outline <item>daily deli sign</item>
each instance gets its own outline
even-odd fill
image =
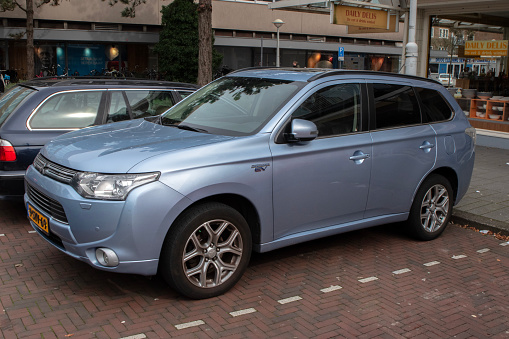
[[[378,10],[356,7],[340,5],[333,5],[333,11],[331,14],[331,22],[334,24],[354,26],[374,28],[387,30],[389,28],[388,13],[387,11]]]
[[[508,40],[490,40],[488,41],[465,41],[465,50],[464,55],[467,56],[508,56]]]

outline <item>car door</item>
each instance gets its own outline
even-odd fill
[[[436,156],[436,132],[427,124],[422,122],[419,106],[414,90],[411,86],[403,83],[388,83],[373,83],[368,86],[372,99],[370,110],[371,115],[370,126],[373,145],[372,154],[372,171],[370,189],[366,211],[365,218],[409,212],[414,194],[424,177],[434,167]]]
[[[365,86],[359,83],[329,83],[318,87],[302,99],[292,114],[291,119],[304,119],[314,122],[318,128],[318,138],[309,142],[292,143],[286,142],[272,143],[271,148],[273,159],[273,195],[274,217],[274,239],[302,232],[309,231],[362,219],[368,194],[371,168],[371,136],[365,131],[367,124],[362,112],[366,105],[362,101],[365,97]]]

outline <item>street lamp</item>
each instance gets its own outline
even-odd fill
[[[280,19],[276,19],[273,23],[277,29],[277,39],[276,58],[276,67],[280,67],[280,59],[279,40],[279,28],[285,23]]]

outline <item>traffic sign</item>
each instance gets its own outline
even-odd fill
[[[344,61],[344,47],[339,47],[338,52],[338,61]]]

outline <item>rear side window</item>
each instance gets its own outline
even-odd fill
[[[441,94],[435,90],[428,89],[424,88],[416,88],[422,104],[422,111],[425,118],[427,122],[433,122],[449,120],[452,116],[453,113],[451,108]]]
[[[98,112],[103,91],[73,91],[55,94],[45,101],[38,108],[30,120],[29,126],[33,129],[77,129],[93,125],[96,119]]]
[[[389,84],[382,84],[376,83],[372,85],[373,87],[374,99],[375,103],[376,125],[376,129],[396,127],[421,123],[421,116],[417,100],[413,89],[409,86]]]
[[[342,84],[340,85],[335,85],[321,89],[314,93],[301,104],[292,115],[292,118],[305,119],[313,122],[318,127],[318,137],[324,137],[356,132],[360,130],[360,84]]]
[[[16,86],[11,90],[6,93],[0,97],[0,127],[7,118],[24,100],[26,98],[31,94],[35,92],[35,90],[19,86]]]

